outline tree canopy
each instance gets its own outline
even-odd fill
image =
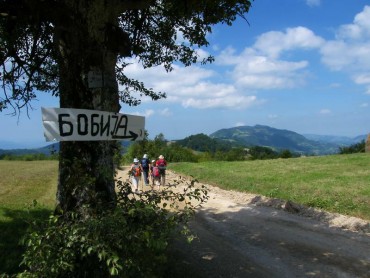
[[[149,96],[154,100],[165,97],[164,93],[156,92],[147,88],[138,80],[128,78],[123,72],[126,65],[125,57],[136,57],[144,67],[162,65],[170,71],[174,62],[178,61],[187,66],[198,61],[197,47],[208,46],[207,35],[212,31],[211,26],[220,23],[231,25],[237,16],[244,17],[251,5],[250,0],[226,0],[112,0],[108,1],[98,0],[47,0],[43,1],[33,0],[1,0],[0,5],[0,64],[2,93],[0,95],[0,111],[11,107],[16,114],[21,108],[31,109],[31,101],[37,97],[37,91],[44,91],[60,96],[60,69],[57,65],[65,62],[67,55],[79,55],[78,63],[82,72],[90,70],[95,63],[100,67],[102,58],[95,49],[101,47],[107,48],[117,55],[118,60],[115,66],[117,79],[121,85],[119,93],[120,100],[131,105],[140,105],[140,96]],[[204,63],[213,61],[213,57],[209,56],[199,62]]]

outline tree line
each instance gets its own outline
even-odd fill
[[[339,153],[342,154],[359,153],[364,153],[365,151],[365,147],[366,143],[365,140],[362,140],[361,142],[353,144],[347,147],[346,146],[342,147],[339,148]]]
[[[151,159],[155,159],[161,154],[165,156],[168,161],[175,162],[192,162],[215,161],[232,161],[255,160],[287,158],[292,158],[301,156],[302,154],[291,151],[289,149],[275,150],[269,147],[261,146],[245,146],[238,144],[227,143],[221,140],[211,138],[204,134],[192,135],[184,139],[175,141],[170,141],[166,140],[163,134],[158,134],[153,140],[149,140],[147,135],[144,141],[136,142],[128,146],[122,157],[122,163],[126,164],[131,163],[133,158],[141,158],[144,154],[148,154]],[[340,147],[337,154],[345,154],[365,152],[365,140],[347,147]]]
[[[182,140],[174,141],[168,141],[162,133],[150,141],[147,134],[144,140],[129,144],[122,145],[117,143],[117,152],[115,158],[115,165],[132,163],[133,158],[141,158],[145,153],[152,159],[157,159],[160,154],[164,155],[168,161],[175,162],[192,162],[215,161],[232,161],[255,160],[285,158],[292,158],[301,156],[301,154],[293,152],[287,149],[278,151],[268,147],[260,146],[254,146],[248,147],[237,145],[227,144],[219,140],[211,138],[203,134],[190,136]],[[59,158],[57,151],[51,151],[50,154],[38,153],[18,154],[9,152],[0,154],[0,160],[36,161],[39,160],[58,160]],[[365,152],[365,140],[362,140],[361,142],[339,148],[338,153],[342,154],[361,153]]]
[[[146,153],[151,159],[155,159],[161,154],[165,156],[166,160],[173,162],[192,162],[215,161],[237,161],[263,159],[290,158],[300,156],[300,154],[292,152],[289,150],[276,151],[268,147],[258,146],[244,147],[246,146],[227,144],[219,140],[210,138],[206,135],[202,134],[197,135],[193,135],[182,140],[174,141],[170,141],[166,140],[163,134],[159,134],[152,140],[150,140],[146,137],[143,141],[132,143],[122,157],[122,163],[126,164],[131,163],[133,158],[140,158]]]

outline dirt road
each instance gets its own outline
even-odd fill
[[[179,240],[174,240],[174,245],[170,252],[174,267],[167,275],[174,277],[320,277],[370,277],[370,223],[360,219],[331,214],[292,204],[287,204],[278,200],[272,200],[255,195],[226,191],[208,185],[210,194],[210,199],[197,213],[191,224],[191,229],[198,237],[191,245]],[[168,172],[167,181],[176,178],[174,173]]]

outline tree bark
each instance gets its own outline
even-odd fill
[[[60,86],[60,108],[74,108],[118,112],[120,108],[115,71],[117,59],[117,48],[109,46],[110,32],[117,26],[116,17],[112,16],[112,7],[107,6],[109,1],[100,0],[80,1],[70,0],[66,4],[70,14],[56,26],[55,41],[57,50],[59,54]],[[96,212],[96,208],[105,205],[114,206],[116,197],[115,192],[113,156],[114,156],[116,141],[73,141],[71,142],[61,142],[60,150],[59,173],[57,196],[57,210],[67,211],[78,210],[86,211],[87,214]]]

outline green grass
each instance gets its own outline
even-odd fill
[[[21,255],[24,249],[18,243],[27,230],[29,222],[35,219],[47,218],[54,208],[55,203],[58,163],[57,161],[0,161],[0,258],[0,273],[6,273],[11,274],[19,271],[18,265],[21,261]],[[35,208],[32,206],[33,200],[37,200],[38,204]]]
[[[264,196],[289,200],[302,204],[334,212],[370,220],[370,154],[352,154],[350,155],[336,155],[316,157],[307,157],[287,159],[249,161],[241,162],[174,163],[170,165],[170,169],[185,175],[190,175],[202,182],[218,186],[223,189],[260,194]]]
[[[224,189],[255,193],[271,197],[285,199],[331,211],[354,216],[370,220],[370,154],[354,154],[352,155],[341,155],[257,161],[231,162],[171,163],[169,169],[187,175],[191,175],[205,183],[216,185]],[[18,266],[21,260],[22,248],[18,243],[28,227],[28,222],[34,219],[47,218],[54,208],[56,190],[58,165],[57,161],[0,161],[0,274],[5,272],[11,274],[19,271]],[[38,207],[30,209],[33,200],[37,200]]]

